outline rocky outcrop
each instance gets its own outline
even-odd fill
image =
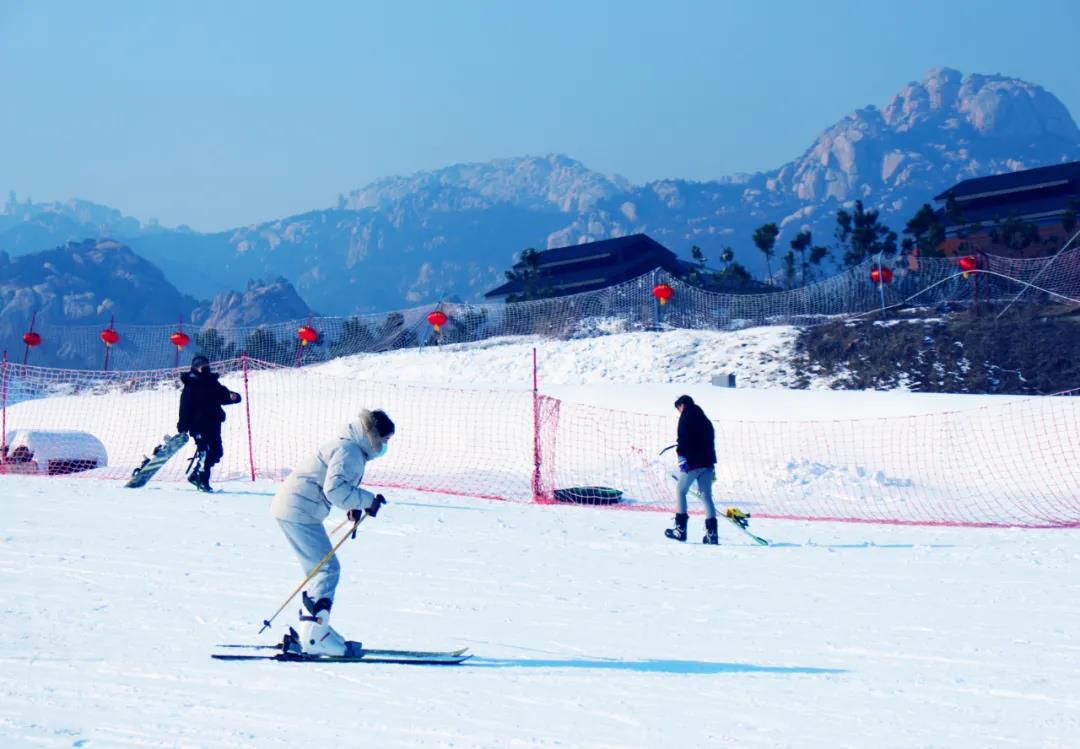
[[[204,328],[228,329],[233,328],[244,328],[305,318],[315,314],[301,298],[294,288],[286,279],[279,277],[266,282],[259,280],[250,281],[242,292],[230,291],[220,293],[207,305],[202,305],[191,313],[191,322]]]

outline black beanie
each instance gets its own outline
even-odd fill
[[[693,405],[694,403],[693,399],[688,395],[684,394],[677,398],[675,402],[675,408],[679,408],[681,406]]]
[[[194,371],[200,369],[201,367],[209,365],[209,359],[204,355],[200,354],[192,358],[191,364],[191,369]]]
[[[374,410],[372,414],[373,423],[380,437],[384,438],[394,434],[395,430],[395,426],[393,422],[385,412],[381,410]]]

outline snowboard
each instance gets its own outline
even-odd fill
[[[134,470],[131,477],[125,485],[125,488],[138,488],[144,486],[164,465],[171,458],[189,441],[188,433],[181,433],[173,436],[165,436],[160,444],[153,449],[151,456],[144,457],[143,462]]]

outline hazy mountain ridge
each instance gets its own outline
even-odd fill
[[[501,159],[382,179],[340,197],[338,206],[209,235],[142,224],[111,209],[77,200],[35,211],[32,204],[19,204],[17,221],[7,212],[0,221],[0,247],[17,254],[108,230],[158,266],[181,288],[200,297],[211,297],[223,288],[242,288],[250,278],[285,276],[311,305],[328,314],[377,311],[436,301],[446,295],[474,301],[500,282],[515,253],[528,246],[552,247],[644,231],[686,258],[692,245],[699,245],[714,265],[723,246],[733,246],[738,261],[761,273],[765,262],[749,240],[755,227],[772,220],[781,225],[780,255],[799,228],[811,228],[817,243],[831,244],[836,210],[860,198],[898,232],[921,204],[961,179],[1080,158],[1080,131],[1062,103],[1038,85],[999,75],[962,75],[953,69],[937,69],[900,90],[883,108],[865,106],[825,130],[801,156],[774,170],[699,182],[667,178],[636,187],[622,177],[602,175],[563,155]]]
[[[146,324],[175,322],[198,304],[194,298],[180,293],[165,277],[159,269],[118,242],[89,240],[11,259],[6,253],[0,253],[0,342],[13,353],[21,347],[21,338],[36,313],[37,325],[105,325],[114,315],[120,322]]]
[[[24,347],[21,338],[33,320],[46,341],[34,355],[34,364],[82,367],[96,364],[84,359],[85,351],[77,351],[52,338],[49,327],[106,326],[114,319],[118,330],[135,325],[174,325],[181,322],[201,327],[246,327],[306,317],[314,314],[287,280],[280,278],[249,282],[242,292],[222,291],[212,301],[202,302],[177,290],[159,268],[120,242],[106,239],[68,243],[64,246],[11,258],[6,252],[0,252],[0,347],[13,356]]]

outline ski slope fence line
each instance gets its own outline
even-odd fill
[[[384,408],[399,426],[388,457],[370,463],[364,483],[518,502],[555,502],[558,489],[605,486],[623,493],[617,507],[669,511],[673,505],[676,467],[673,452],[659,453],[674,440],[677,416],[644,415],[560,400],[527,390],[443,388],[368,381],[310,367],[300,369],[232,359],[215,365],[226,386],[245,395],[245,404],[227,407],[223,433],[225,456],[213,479],[283,478],[315,446],[332,439],[361,408]],[[719,460],[714,495],[718,506],[737,506],[760,517],[975,526],[1063,527],[1080,525],[1080,398],[1061,395],[1012,400],[959,411],[909,416],[823,421],[714,420]],[[3,369],[3,473],[55,473],[86,458],[87,434],[104,448],[108,464],[74,475],[117,480],[117,490],[162,436],[175,431],[180,389],[175,370],[112,373],[30,367],[9,363]],[[165,465],[154,481],[183,481],[190,447]]]
[[[196,352],[218,361],[243,355],[284,366],[311,364],[346,355],[422,346],[478,341],[501,336],[538,335],[561,339],[584,338],[618,332],[679,328],[710,330],[731,330],[778,324],[812,325],[843,316],[859,315],[899,305],[929,306],[978,302],[1080,302],[1080,247],[1051,258],[1018,259],[979,254],[977,270],[962,273],[955,258],[886,257],[881,264],[892,270],[891,282],[877,286],[870,278],[878,260],[870,259],[851,270],[803,287],[760,294],[713,293],[657,270],[612,287],[562,297],[503,304],[460,304],[444,302],[389,312],[348,317],[316,317],[254,327],[185,329],[191,342],[181,351],[169,340],[179,325],[135,326],[116,320],[117,343],[107,348],[99,336],[105,324],[85,326],[37,325],[41,343],[31,351],[21,341],[22,330],[0,329],[0,346],[14,361],[72,368],[103,369],[108,352],[109,368],[121,370],[157,369],[187,363]],[[660,282],[669,284],[674,292],[669,302],[660,306],[651,291]],[[303,326],[310,326],[318,339],[303,346],[297,333]],[[437,309],[448,317],[437,333],[427,317]]]

